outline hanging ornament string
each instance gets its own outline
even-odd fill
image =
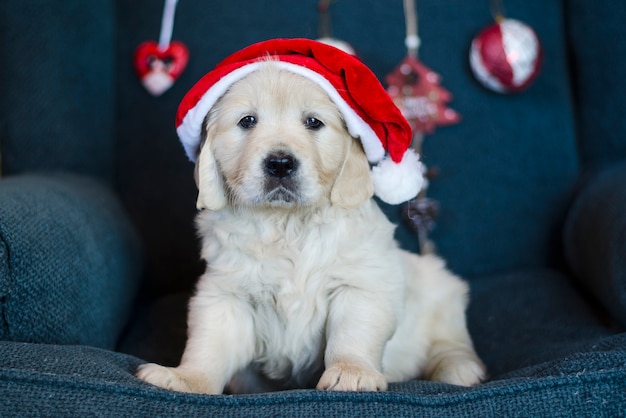
[[[499,23],[503,20],[505,15],[502,0],[490,0],[490,3],[491,13],[494,19],[497,23]]]
[[[407,55],[416,59],[418,58],[418,53],[421,41],[418,35],[418,22],[417,11],[415,7],[414,0],[403,0],[403,4],[405,17],[406,30],[405,45],[407,49]]]
[[[172,37],[174,20],[176,8],[178,0],[166,0],[165,2],[161,25],[161,30],[159,40],[159,49],[163,51],[169,47]]]
[[[452,100],[452,95],[440,85],[441,77],[425,65],[418,59],[421,42],[418,32],[418,13],[414,0],[403,0],[406,29],[405,45],[407,50],[407,55],[393,71],[387,75],[388,92],[410,124],[413,130],[413,138],[412,147],[420,154],[425,134],[433,133],[436,127],[460,122],[460,114],[447,107],[447,103]],[[404,208],[405,216],[417,232],[421,254],[435,252],[435,247],[432,241],[428,239],[428,234],[435,226],[435,218],[438,212],[439,203],[426,197],[427,183],[416,199],[406,204]],[[433,175],[433,171],[428,171],[425,176]]]
[[[151,41],[144,42],[137,47],[134,57],[134,64],[143,86],[154,96],[159,96],[169,89],[180,76],[186,67],[189,59],[188,48],[180,41],[171,41],[173,32],[175,12],[178,0],[165,0],[161,24],[161,29],[158,43]]]
[[[332,37],[332,29],[330,13],[330,5],[339,0],[320,0],[317,8],[319,17],[318,28],[318,37],[317,41],[333,46],[351,55],[356,55],[355,49],[348,43],[342,40]]]
[[[403,5],[405,20],[405,27],[406,31],[405,42],[405,46],[407,49],[407,56],[412,61],[417,61],[419,54],[419,49],[421,41],[418,35],[418,21],[417,10],[414,3],[414,0],[403,0]],[[420,153],[423,140],[423,132],[419,130],[416,130],[413,125],[413,139],[412,146],[416,152]]]
[[[472,41],[470,52],[470,63],[474,76],[481,84],[489,89],[499,93],[513,93],[520,92],[529,87],[539,74],[543,59],[543,51],[541,43],[535,31],[529,26],[524,23],[514,19],[506,18],[503,9],[502,0],[490,0],[491,13],[495,22],[482,30]]]
[[[332,35],[330,25],[330,15],[329,17],[330,9],[330,5],[333,0],[320,0],[318,4],[319,21],[318,26],[318,34],[321,39],[327,38],[331,38]]]

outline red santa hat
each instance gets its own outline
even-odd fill
[[[410,148],[412,134],[410,126],[371,70],[355,57],[327,44],[307,39],[275,39],[254,44],[231,55],[221,62],[193,86],[183,99],[178,110],[176,120],[177,132],[189,159],[195,162],[201,141],[202,125],[207,114],[233,84],[265,65],[273,65],[302,76],[314,82],[327,93],[340,112],[351,135],[360,140],[369,161],[372,165],[371,173],[375,194],[387,203],[396,204],[409,200],[417,195],[423,186],[423,167],[417,154]]]

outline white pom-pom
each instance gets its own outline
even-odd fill
[[[401,162],[397,164],[387,156],[375,166],[371,169],[371,177],[374,187],[375,194],[383,201],[390,204],[398,204],[409,200],[415,197],[420,191],[424,185],[423,169],[423,165],[419,160],[419,155],[409,148],[405,153]]]

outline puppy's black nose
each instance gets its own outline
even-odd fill
[[[290,154],[283,152],[277,152],[269,155],[264,161],[265,167],[265,171],[269,176],[277,178],[283,178],[291,176],[298,169],[298,161]]]

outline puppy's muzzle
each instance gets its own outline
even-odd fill
[[[265,191],[268,200],[272,202],[283,202],[288,203],[298,199],[298,182],[296,178],[299,166],[299,162],[291,153],[283,151],[276,151],[268,155],[263,162],[263,167],[266,179],[265,184]]]

